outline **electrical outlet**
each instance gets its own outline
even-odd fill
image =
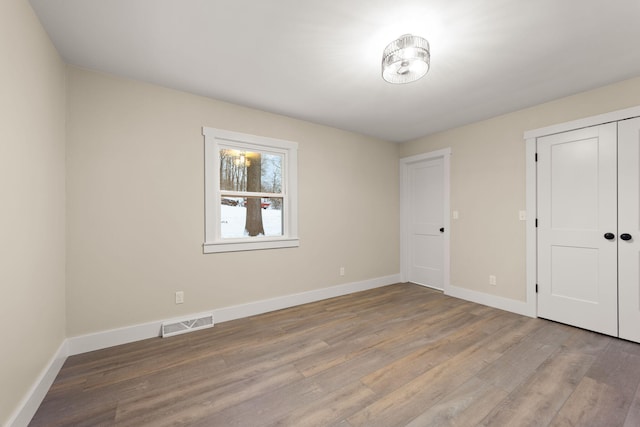
[[[184,303],[184,291],[176,291],[175,294],[175,304],[180,304]]]
[[[340,267],[339,270],[339,274],[340,276],[344,276],[345,274],[345,267]]]
[[[489,278],[489,284],[494,286],[497,285],[496,278],[496,276],[494,275],[490,275]]]
[[[524,221],[526,221],[527,217],[526,216],[526,211],[522,210],[520,211],[519,212],[519,220]]]

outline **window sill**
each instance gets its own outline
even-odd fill
[[[272,249],[299,247],[299,238],[286,238],[284,239],[274,239],[254,241],[242,241],[218,243],[209,243],[205,242],[203,245],[203,254],[213,253],[246,251]]]

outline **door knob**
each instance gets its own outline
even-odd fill
[[[609,232],[604,234],[604,238],[608,240],[611,240],[615,238],[615,235],[612,233]]]
[[[620,239],[627,241],[632,239],[632,236],[630,234],[626,233],[620,235]]]
[[[445,231],[444,227],[442,227],[438,230],[442,233]]]

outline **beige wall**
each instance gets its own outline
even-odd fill
[[[134,81],[68,67],[67,255],[68,259],[67,303],[68,337],[306,291],[399,273],[398,146],[363,136]],[[299,248],[203,255],[204,216],[203,147],[202,125],[299,142]],[[174,291],[185,291],[185,304],[174,305]],[[346,276],[338,277],[339,266],[346,266]]]
[[[65,187],[65,68],[26,0],[3,0],[0,4],[0,209],[0,322],[2,326],[2,341],[0,353],[0,426],[5,423],[59,348],[65,337],[65,224],[64,219]]]
[[[451,220],[451,285],[518,300],[525,301],[525,223],[518,220],[518,210],[525,210],[525,149],[523,131],[625,108],[640,105],[640,77],[601,88],[429,136],[400,145],[400,156],[404,157],[448,147],[452,147],[451,170],[451,208],[460,212],[459,220]],[[497,275],[497,286],[489,285],[488,277],[491,273]]]
[[[26,0],[7,0],[0,3],[0,118],[0,194],[3,202],[0,211],[0,282],[4,297],[0,299],[0,322],[14,327],[4,329],[2,361],[0,365],[0,423],[6,422],[67,335],[73,336],[398,273],[398,158],[451,146],[452,150],[452,209],[460,210],[460,219],[452,221],[452,285],[523,301],[525,293],[524,223],[517,220],[518,210],[524,209],[524,131],[530,129],[640,104],[640,78],[634,79],[398,145],[273,114],[72,67],[65,68]],[[203,125],[299,142],[300,248],[237,253],[203,255]],[[174,291],[185,290],[185,305],[173,304]],[[488,274],[496,274],[498,286],[488,286]],[[347,276],[339,277],[338,267],[346,266]]]

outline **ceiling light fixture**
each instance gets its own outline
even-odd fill
[[[384,80],[390,83],[399,84],[409,83],[417,80],[424,76],[428,71],[430,66],[430,49],[428,41],[422,37],[406,34],[387,45],[383,52],[382,63],[382,76]]]

